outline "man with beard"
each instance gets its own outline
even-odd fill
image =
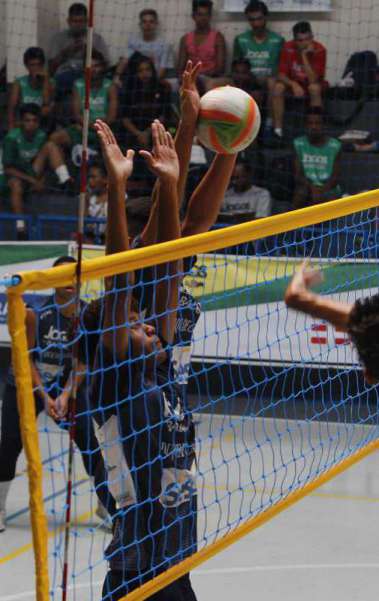
[[[249,60],[251,71],[260,87],[262,92],[268,94],[268,117],[266,120],[266,129],[272,128],[272,97],[277,75],[281,50],[284,43],[284,38],[280,35],[267,28],[267,20],[269,12],[265,3],[257,0],[253,0],[245,7],[245,14],[251,29],[240,34],[234,39],[233,58],[234,61],[242,58]]]
[[[341,189],[339,183],[341,144],[337,139],[330,137],[325,133],[324,127],[323,110],[319,107],[312,107],[308,109],[306,121],[306,135],[294,139],[295,157],[295,179],[296,185],[293,203],[295,208],[300,208],[336,199],[341,196]]]

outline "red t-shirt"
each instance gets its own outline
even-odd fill
[[[309,84],[308,79],[304,69],[303,59],[301,54],[298,50],[295,41],[290,41],[285,43],[281,51],[279,69],[279,73],[284,75],[297,82],[304,85]],[[320,43],[316,41],[313,41],[313,52],[308,55],[308,59],[312,68],[317,74],[319,81],[323,80],[325,75],[326,61],[326,48]]]

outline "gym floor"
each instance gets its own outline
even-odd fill
[[[199,601],[224,601],[232,599],[240,601],[376,601],[379,566],[378,548],[379,532],[379,493],[378,456],[373,454],[194,571],[192,575],[193,586]],[[377,435],[375,427],[357,425],[310,423],[295,421],[204,415],[198,417],[199,487],[199,540],[201,546],[207,536],[208,543],[234,526],[239,516],[258,512],[280,496],[292,482],[303,482],[320,467],[332,463],[334,455]],[[106,569],[103,552],[110,539],[109,534],[94,513],[96,504],[79,455],[75,456],[76,481],[74,500],[74,522],[70,551],[70,600],[81,601],[100,600],[101,585]],[[18,463],[18,471],[9,496],[7,529],[0,537],[0,601],[34,600],[34,567],[28,505],[28,494],[24,455]],[[62,569],[63,540],[64,468],[68,439],[52,422],[40,415],[40,430],[49,429],[40,435],[44,467],[44,491],[49,522],[50,580],[53,601],[61,598],[60,582]]]

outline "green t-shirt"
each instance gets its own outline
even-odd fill
[[[284,43],[284,38],[278,34],[268,30],[267,35],[264,41],[259,43],[254,38],[251,29],[237,36],[234,41],[233,59],[246,58],[250,63],[252,73],[258,77],[268,77],[277,73],[281,49]]]
[[[106,118],[108,112],[109,98],[109,90],[113,83],[108,79],[104,78],[101,87],[97,89],[91,87],[90,96],[90,122],[92,123],[98,119],[102,119]],[[85,99],[85,80],[82,78],[76,80],[74,85],[79,95],[81,102],[82,110],[84,109]]]
[[[30,172],[31,166],[33,161],[42,147],[45,143],[47,139],[46,133],[40,129],[36,131],[32,140],[26,139],[21,128],[11,129],[4,139],[3,146],[3,163],[4,167],[13,167],[25,172]]]
[[[294,145],[297,156],[303,169],[304,175],[313,185],[322,186],[329,180],[333,173],[334,165],[336,158],[340,151],[341,147],[341,142],[334,138],[328,138],[323,146],[313,146],[305,135],[294,140]]]
[[[43,87],[35,88],[31,85],[30,80],[28,75],[17,78],[16,81],[20,87],[20,104],[32,103],[37,105],[41,107],[43,103]],[[51,85],[54,85],[54,81],[51,79],[50,81]]]

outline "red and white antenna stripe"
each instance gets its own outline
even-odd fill
[[[88,0],[88,21],[86,41],[86,53],[84,73],[85,79],[85,98],[83,110],[82,149],[82,155],[80,177],[80,188],[78,222],[76,237],[77,249],[76,282],[76,301],[74,331],[78,333],[80,326],[80,311],[82,251],[83,242],[88,166],[88,141],[89,123],[92,55],[93,45],[94,11],[95,0]],[[74,456],[75,448],[74,444],[76,424],[76,411],[78,387],[76,381],[79,366],[78,343],[73,347],[72,378],[72,391],[69,406],[69,445],[67,479],[64,550],[62,581],[62,601],[67,601],[68,585],[68,558],[71,527],[71,516]]]

